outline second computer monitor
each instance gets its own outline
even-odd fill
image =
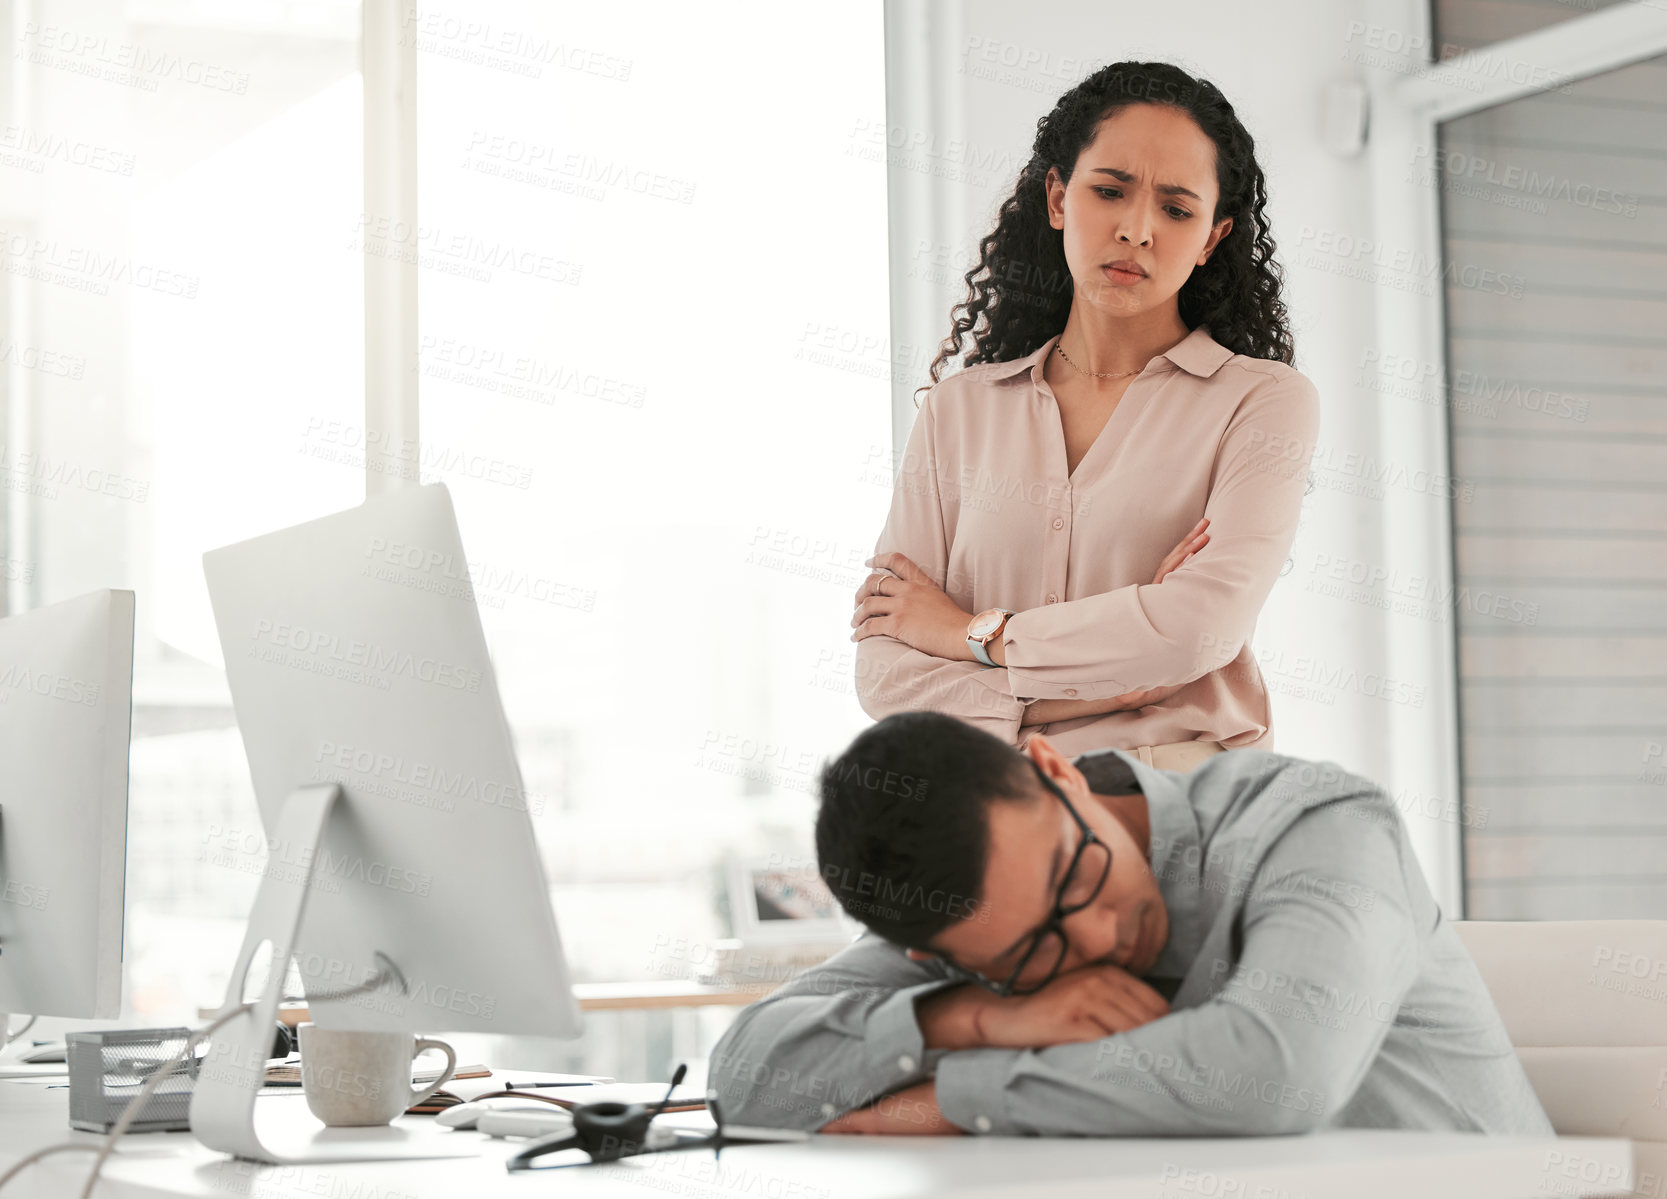
[[[310,878],[296,956],[315,1022],[329,1027],[576,1036],[581,1027],[514,749],[472,592],[449,491],[437,483],[376,497],[359,507],[209,552],[203,560],[234,705],[268,839],[267,875]],[[318,846],[270,843],[280,810],[297,788],[336,782],[343,789]],[[323,997],[361,985],[377,971],[381,952],[405,978],[404,996],[387,987],[332,1000]]]
[[[135,601],[133,591],[105,589],[0,619],[0,931],[0,1012],[84,1018],[117,1017],[120,1007]]]

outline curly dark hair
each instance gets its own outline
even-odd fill
[[[1283,279],[1266,215],[1266,186],[1250,135],[1219,88],[1170,63],[1125,61],[1106,65],[1067,91],[1038,123],[1030,159],[1020,173],[1014,191],[1000,206],[995,230],[980,241],[980,264],[966,273],[968,298],[952,310],[953,328],[931,366],[931,387],[941,379],[941,366],[961,353],[963,336],[973,330],[975,341],[962,366],[1008,361],[1028,355],[1065,326],[1075,291],[1063,247],[1063,232],[1052,227],[1047,214],[1046,177],[1051,166],[1068,185],[1081,152],[1092,143],[1103,120],[1134,104],[1166,105],[1186,112],[1215,145],[1218,194],[1211,224],[1231,215],[1235,226],[1179,290],[1178,313],[1189,330],[1206,323],[1214,340],[1235,353],[1293,364],[1294,348],[1280,291]]]

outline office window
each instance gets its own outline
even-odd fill
[[[1453,503],[1467,915],[1475,920],[1641,918],[1667,913],[1667,723],[1667,609],[1667,546],[1660,531],[1667,513],[1661,482],[1667,475],[1659,286],[1667,245],[1658,220],[1667,61],[1657,57],[1442,124],[1437,158],[1447,275],[1449,418],[1453,473],[1475,485]]]
[[[851,602],[889,503],[892,473],[888,378],[885,164],[864,153],[884,120],[882,20],[877,10],[750,5],[722,12],[667,3],[621,7],[491,3],[420,12],[411,27],[418,44],[419,218],[422,479],[451,487],[491,651],[515,734],[566,946],[580,980],[680,977],[710,955],[712,940],[728,935],[721,864],[727,856],[808,855],[815,769],[867,723],[852,690]]]
[[[1483,50],[1487,45],[1550,27],[1586,14],[1608,8],[1627,0],[1434,0],[1430,7],[1432,39],[1437,49],[1433,56],[1438,61],[1466,52]]]
[[[21,611],[103,586],[138,592],[124,1021],[180,1023],[219,999],[268,853],[226,687],[200,560],[204,550],[355,505],[365,497],[366,465],[363,255],[408,246],[420,261],[422,479],[451,486],[575,976],[583,981],[684,976],[726,933],[722,863],[731,855],[808,854],[814,770],[867,722],[852,692],[851,598],[891,497],[884,164],[867,151],[884,121],[882,26],[877,11],[793,13],[762,5],[723,21],[671,5],[600,13],[530,4],[410,9],[404,32],[419,48],[420,225],[382,230],[365,207],[359,4],[325,0],[256,6],[152,0],[3,9],[7,15],[5,185],[0,556],[5,611]],[[779,51],[815,41],[814,59]]]
[[[102,587],[131,587],[137,595],[123,1020],[175,1024],[220,999],[266,853],[227,693],[200,562],[203,550],[358,503],[365,493],[360,474],[309,451],[309,421],[363,421],[362,261],[347,239],[362,206],[358,3],[333,0],[256,6],[165,0],[93,0],[83,3],[0,4],[7,36],[0,188],[4,195],[4,350],[0,467],[5,611],[20,611]]]

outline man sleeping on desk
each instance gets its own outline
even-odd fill
[[[727,1120],[844,1133],[1160,1136],[1265,1135],[1360,1127],[1554,1135],[1476,968],[1431,895],[1393,802],[1381,787],[1336,766],[1249,749],[1215,755],[1188,775],[1153,768],[1116,749],[1066,759],[1038,734],[1020,750],[946,714],[909,711],[878,721],[824,768],[815,836],[822,875],[841,905],[868,930],[838,954],[744,1010],[712,1051],[709,1081]]]

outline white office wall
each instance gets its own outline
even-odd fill
[[[1336,762],[1381,782],[1396,796],[1432,887],[1452,915],[1457,915],[1456,832],[1458,798],[1444,781],[1452,768],[1446,738],[1421,731],[1446,727],[1452,681],[1387,658],[1391,629],[1428,644],[1446,635],[1446,610],[1422,546],[1392,552],[1385,531],[1399,505],[1420,512],[1448,503],[1446,479],[1386,454],[1379,429],[1413,400],[1391,388],[1374,323],[1376,297],[1383,286],[1433,285],[1417,271],[1384,273],[1381,253],[1361,245],[1373,237],[1373,205],[1364,155],[1337,157],[1321,145],[1321,103],[1328,83],[1355,80],[1379,87],[1398,70],[1394,53],[1419,34],[1417,5],[1326,0],[1198,0],[1171,7],[1055,0],[1019,6],[992,0],[947,5],[891,0],[888,4],[888,130],[893,291],[894,435],[905,433],[913,418],[912,396],[949,327],[949,308],[965,296],[961,279],[1028,155],[1037,121],[1071,85],[1106,63],[1123,60],[1168,60],[1217,84],[1256,141],[1296,348],[1296,366],[1315,383],[1324,402],[1320,442],[1289,570],[1265,606],[1253,643],[1273,700],[1277,751]]]

